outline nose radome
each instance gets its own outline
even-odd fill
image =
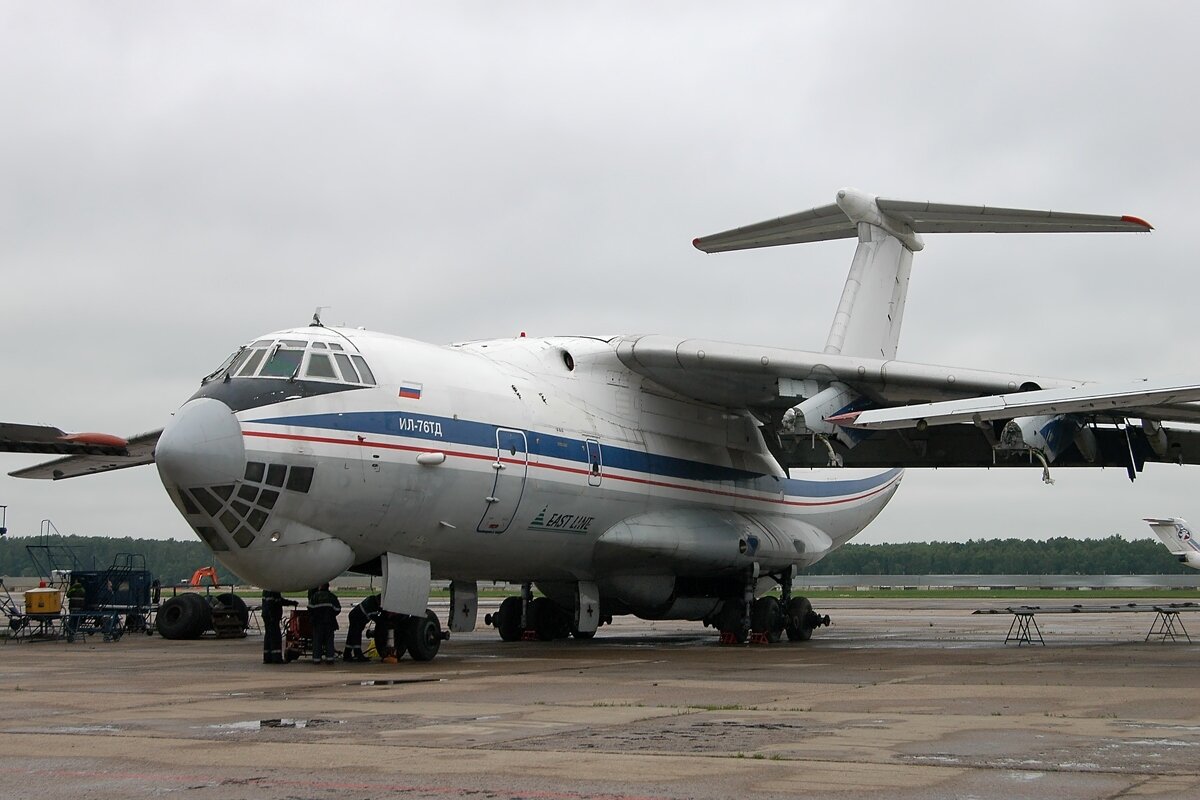
[[[196,398],[184,404],[165,427],[156,445],[155,460],[162,480],[178,486],[206,486],[216,484],[230,484],[243,477],[245,468],[245,449],[241,427],[232,410],[222,402],[211,398]]]

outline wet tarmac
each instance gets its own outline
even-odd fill
[[[1144,642],[1153,614],[1039,616],[1046,647],[1003,645],[1011,617],[971,615],[982,602],[919,600],[825,602],[835,624],[807,643],[726,647],[698,624],[620,621],[590,641],[502,643],[491,629],[455,635],[429,664],[262,665],[260,638],[174,642],[138,635],[118,641],[10,643],[0,646],[0,798],[369,798],[373,797],[571,800],[646,798],[1019,798],[1200,797],[1200,644]]]

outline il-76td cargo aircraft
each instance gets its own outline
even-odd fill
[[[825,348],[815,352],[650,335],[518,338],[442,346],[361,330],[313,325],[263,335],[239,348],[174,415],[163,430],[123,440],[42,430],[43,449],[76,453],[12,475],[58,479],[154,462],[176,507],[221,562],[247,580],[276,591],[308,588],[350,569],[382,575],[384,608],[407,615],[405,642],[416,657],[433,657],[442,623],[426,611],[430,578],[452,580],[451,631],[474,629],[477,581],[504,580],[526,587],[486,620],[508,641],[532,630],[545,639],[569,635],[587,639],[615,615],[703,621],[731,638],[806,639],[826,620],[790,590],[793,576],[861,532],[897,492],[905,466],[1041,466],[1120,466],[1134,475],[1148,461],[1198,463],[1198,433],[1162,425],[1163,421],[1200,422],[1200,387],[1144,382],[1107,386],[1071,380],[921,364],[896,360],[912,258],[928,232],[1149,232],[1138,218],[894,201],[845,188],[831,205],[699,239],[694,246],[709,253],[853,237],[858,245]],[[843,466],[877,468],[872,477],[837,480],[793,480],[787,468]],[[29,430],[9,445],[35,450]]]

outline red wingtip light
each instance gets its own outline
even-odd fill
[[[73,443],[89,445],[106,446],[121,448],[128,447],[128,442],[123,438],[110,434],[91,432],[82,432],[80,433],[70,434],[60,437],[62,441]]]
[[[1121,218],[1123,221],[1142,226],[1149,230],[1154,230],[1154,227],[1146,221],[1138,217],[1130,215],[1123,215]]]

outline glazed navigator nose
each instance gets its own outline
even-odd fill
[[[160,435],[155,451],[155,461],[163,482],[181,487],[208,486],[219,484],[232,484],[243,476],[245,469],[245,450],[241,427],[232,410],[222,402],[211,398],[198,398],[189,401],[179,409]]]

